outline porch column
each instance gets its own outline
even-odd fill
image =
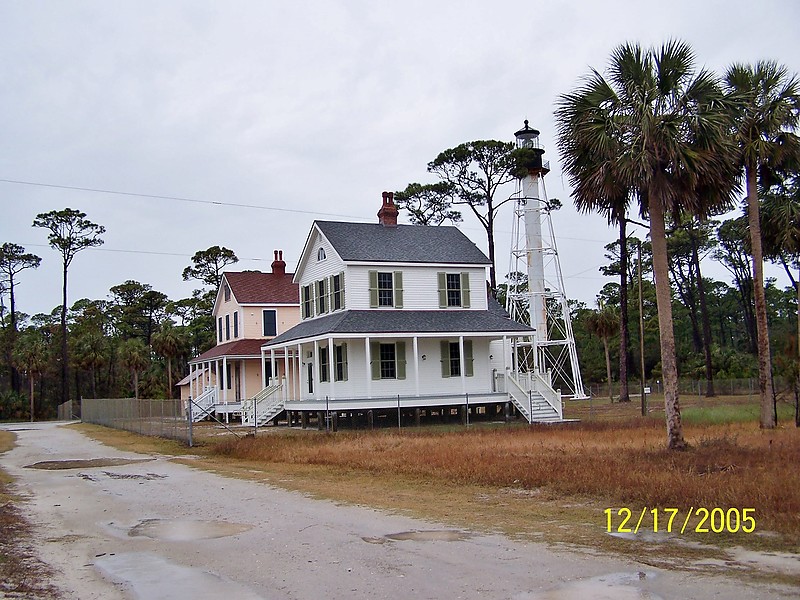
[[[370,343],[370,339],[367,335],[364,340],[365,348],[366,372],[366,394],[368,398],[372,398],[372,379],[371,362]]]
[[[282,392],[285,401],[289,399],[290,385],[292,392],[294,389],[294,378],[290,379],[290,357],[289,355],[290,351],[288,347],[284,347],[284,376],[286,384]]]
[[[415,394],[418,398],[420,395],[420,372],[419,374],[420,367],[419,354],[418,341],[418,337],[414,335],[413,340],[413,353],[414,365],[415,387]]]
[[[334,376],[336,371],[335,366],[334,338],[329,336],[328,341],[328,382],[331,394],[330,395],[332,399],[335,399],[335,393]]]
[[[278,375],[278,371],[277,366],[275,349],[274,347],[270,349],[270,367],[271,379],[275,379],[279,385],[280,383],[280,379]],[[275,384],[270,380],[270,386]]]
[[[466,394],[467,389],[466,380],[465,364],[464,347],[464,337],[463,335],[458,338],[459,350],[460,374],[462,386],[462,393]]]
[[[194,376],[195,370],[195,365],[190,363],[189,384],[190,396],[193,400],[196,397],[195,392],[195,380]]]
[[[508,362],[507,358],[506,345],[508,340],[507,336],[503,336],[502,341],[502,349],[503,369],[504,377],[507,377],[508,373]]]
[[[244,400],[244,399],[248,398],[247,392],[246,377],[246,372],[245,359],[240,360],[240,367],[239,376],[241,379],[241,396],[240,400]]]
[[[320,381],[319,354],[319,340],[315,340],[313,344],[313,354],[312,359],[313,367],[312,378],[315,377],[316,379],[312,385],[314,392],[315,397],[320,397]]]
[[[260,348],[261,357],[261,361],[262,383],[262,389],[267,387],[266,375],[265,362],[265,352],[263,347]]]
[[[218,375],[218,380],[220,380],[224,383],[222,385],[223,395],[223,403],[227,404],[228,400],[227,395],[228,386],[227,365],[227,356],[223,356],[222,363],[222,373],[220,378]]]
[[[303,374],[302,365],[302,345],[298,343],[296,350],[296,364],[297,374],[295,378],[296,384],[296,393],[297,391],[296,400],[302,400],[302,378]]]

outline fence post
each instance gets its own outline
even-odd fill
[[[402,429],[401,428],[401,413],[400,400],[400,396],[398,393],[397,398],[397,406],[398,426],[398,430]]]
[[[465,393],[466,409],[466,425],[468,428],[470,424],[469,417],[469,397],[468,393]]]

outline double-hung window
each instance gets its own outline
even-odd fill
[[[262,314],[263,324],[263,335],[266,337],[274,336],[277,335],[276,311],[271,309],[264,309]]]
[[[390,307],[399,308],[403,308],[403,286],[402,271],[389,272],[369,271],[369,296],[371,308]]]
[[[319,382],[329,382],[329,361],[328,346],[319,346]]]
[[[461,368],[462,360],[459,342],[440,341],[441,355],[441,359],[442,377],[446,378],[451,377],[460,377],[462,373]],[[474,372],[473,363],[473,346],[471,340],[463,340],[463,346],[464,354],[463,358],[464,374],[467,377],[472,377]]]
[[[437,275],[438,285],[439,308],[450,308],[455,307],[466,308],[470,308],[470,298],[469,273],[464,272],[456,273],[439,272]]]
[[[334,381],[347,381],[347,343],[334,346]]]
[[[331,277],[331,309],[332,311],[344,309],[344,274],[340,273]]]
[[[396,379],[401,380],[406,378],[406,359],[405,342],[382,343],[378,342],[371,342],[370,347],[371,375],[373,380],[388,379]]]

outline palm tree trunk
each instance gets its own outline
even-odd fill
[[[610,355],[609,351],[608,338],[605,336],[602,337],[605,355],[606,367],[607,372],[608,392],[611,403],[613,402],[612,377]]]
[[[33,422],[34,420],[34,395],[35,379],[33,373],[29,371],[28,376],[29,380],[30,396],[30,421]]]
[[[682,425],[679,401],[677,370],[670,287],[664,212],[660,196],[655,190],[651,189],[649,196],[650,226],[659,326],[661,356],[668,444],[669,449],[682,450],[687,447],[682,431]]]
[[[765,428],[774,428],[777,423],[772,380],[768,326],[763,274],[763,252],[762,247],[756,169],[748,164],[746,171],[748,211],[748,218],[750,231],[753,275],[753,292],[755,303],[757,342],[759,374],[759,386],[761,406],[760,427]]]
[[[630,402],[628,386],[628,353],[629,339],[628,316],[628,256],[626,226],[626,220],[624,216],[620,221],[620,318],[619,331],[620,335],[619,358],[619,402]],[[612,382],[609,375],[609,387]]]
[[[172,398],[172,393],[173,388],[172,383],[171,362],[171,358],[167,357],[168,382],[168,390],[167,392],[168,398]]]

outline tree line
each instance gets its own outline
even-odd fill
[[[135,397],[168,398],[176,396],[175,384],[186,370],[187,360],[214,346],[214,327],[211,312],[224,267],[239,261],[232,250],[218,246],[196,252],[182,274],[183,280],[196,280],[203,285],[186,298],[172,300],[149,284],[130,280],[111,287],[105,300],[83,298],[67,306],[69,268],[81,250],[102,245],[105,228],[89,220],[86,214],[76,209],[67,208],[37,215],[32,225],[49,230],[48,243],[61,255],[62,277],[62,301],[51,313],[30,315],[18,309],[14,292],[26,270],[39,268],[42,259],[14,243],[6,242],[0,248],[0,419],[52,418],[59,403],[84,397]],[[7,310],[2,298],[8,298],[9,305]]]

